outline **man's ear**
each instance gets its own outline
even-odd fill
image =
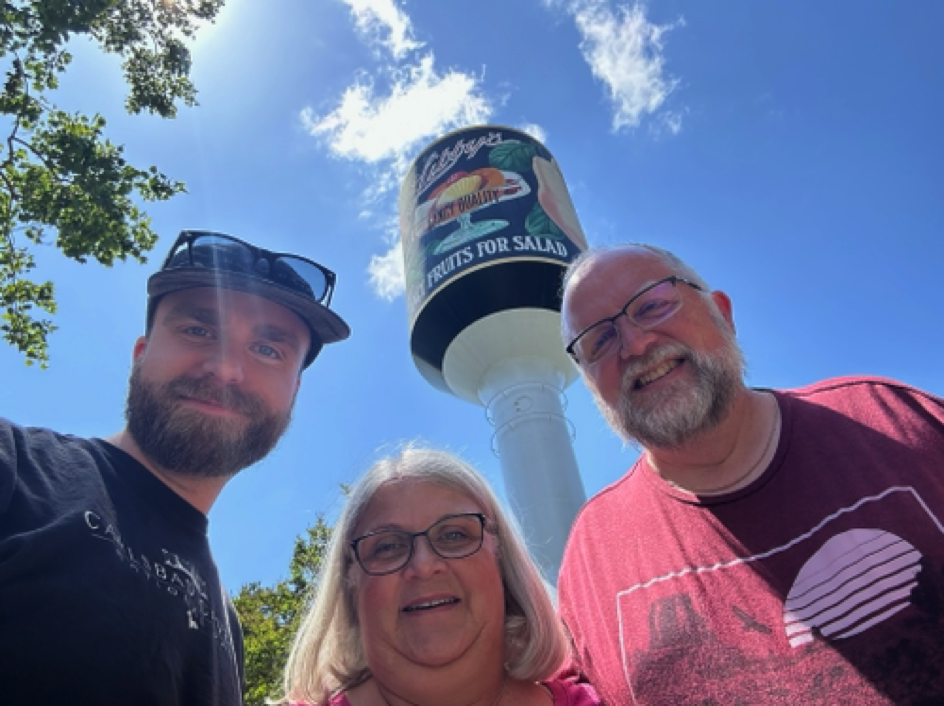
[[[137,362],[144,353],[147,345],[147,338],[144,336],[140,336],[142,337],[137,338],[134,344],[132,354],[133,362]]]
[[[736,330],[733,317],[733,306],[729,297],[723,292],[719,290],[713,290],[710,295],[721,315],[734,332]]]

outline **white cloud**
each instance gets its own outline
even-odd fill
[[[378,296],[389,301],[403,294],[405,286],[404,266],[401,242],[397,241],[384,255],[373,255],[368,267],[369,281],[375,292]]]
[[[378,44],[389,51],[395,60],[401,60],[410,52],[424,45],[413,38],[413,29],[411,20],[393,0],[342,0],[350,9],[355,22],[355,27],[372,43]]]
[[[329,151],[336,156],[372,164],[385,161],[397,161],[423,141],[431,139],[454,127],[485,121],[492,113],[491,103],[481,90],[479,78],[453,69],[441,75],[435,71],[433,54],[427,54],[415,65],[395,70],[389,94],[375,96],[374,79],[362,74],[343,94],[337,107],[326,115],[319,117],[308,107],[302,113],[302,120],[311,134],[326,141]]]
[[[683,113],[675,111],[664,111],[658,115],[650,125],[650,132],[654,137],[659,138],[667,135],[674,136],[680,133],[682,128]]]
[[[370,219],[385,234],[386,252],[373,255],[368,267],[370,281],[377,295],[390,300],[404,291],[404,276],[401,251],[395,217],[387,214],[395,209],[389,196],[398,188],[415,154],[421,147],[455,128],[488,122],[494,110],[494,100],[486,95],[482,85],[485,72],[480,76],[457,69],[436,71],[433,51],[418,52],[424,45],[415,39],[412,21],[402,8],[402,0],[342,0],[350,10],[356,29],[366,44],[374,49],[379,65],[373,72],[361,71],[328,112],[319,112],[308,106],[299,113],[305,129],[323,144],[331,156],[367,166],[369,178],[362,203],[361,217]],[[388,62],[380,56],[388,51],[394,62]]]
[[[525,123],[517,128],[530,135],[540,142],[546,145],[547,139],[547,131],[541,126],[535,123]]]
[[[310,107],[301,111],[302,122],[310,134],[323,141],[331,155],[372,166],[371,185],[365,192],[366,207],[361,215],[372,216],[372,205],[398,187],[416,151],[425,144],[457,127],[487,122],[493,111],[493,103],[483,92],[480,77],[457,70],[438,73],[434,66],[434,56],[429,52],[414,65],[387,69],[390,85],[388,92],[382,93],[375,88],[376,79],[364,72],[343,93],[336,108],[320,117]],[[367,272],[378,296],[389,299],[403,292],[403,271],[399,246],[395,245],[384,254],[373,256]]]
[[[678,86],[678,80],[665,74],[663,53],[663,35],[683,22],[666,25],[651,24],[646,18],[642,4],[612,8],[606,0],[585,0],[570,7],[581,38],[580,48],[594,76],[604,83],[614,107],[612,125],[614,130],[637,127],[646,115],[653,115],[662,107],[670,93]],[[681,113],[675,113],[665,123],[665,127],[674,134],[681,130]]]

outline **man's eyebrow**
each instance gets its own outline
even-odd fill
[[[254,334],[273,342],[278,343],[283,343],[291,347],[297,351],[301,349],[302,345],[300,338],[296,333],[274,324],[259,324],[253,328]]]
[[[183,319],[190,319],[206,325],[215,326],[220,325],[220,313],[216,308],[195,305],[184,302],[175,305],[167,312],[162,321],[167,324]],[[303,346],[302,340],[295,332],[277,324],[263,323],[253,327],[254,335],[275,343],[283,343],[296,351],[301,351]]]
[[[612,315],[603,317],[586,326],[575,334],[571,333],[570,335],[574,335],[581,336],[599,324],[607,322],[613,323],[621,317],[627,305],[643,292],[661,281],[658,279],[654,279],[647,282],[635,290],[635,291],[626,301],[620,311]]]
[[[167,322],[172,322],[176,320],[188,318],[209,325],[217,325],[219,322],[219,313],[215,308],[207,307],[201,307],[183,302],[173,306],[167,313],[162,321]]]

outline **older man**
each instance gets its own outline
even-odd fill
[[[578,515],[566,550],[559,581],[560,610],[572,632],[582,667],[607,703],[720,704],[833,704],[944,703],[944,400],[901,383],[870,377],[838,378],[791,390],[750,389],[742,382],[743,359],[735,338],[731,301],[671,253],[648,245],[628,245],[587,254],[573,264],[564,283],[563,329],[566,345],[612,428],[642,446],[641,457],[623,477],[594,496]]]
[[[218,577],[206,539],[208,510],[226,483],[240,470],[267,455],[287,427],[302,372],[326,345],[349,336],[347,324],[328,308],[335,281],[333,272],[306,258],[266,250],[230,236],[202,231],[183,231],[160,270],[149,279],[146,334],[135,342],[124,429],[106,440],[81,438],[0,422],[0,702],[14,704],[232,705],[241,703],[242,643],[238,621]]]

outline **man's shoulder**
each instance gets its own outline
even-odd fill
[[[46,498],[74,493],[76,489],[86,483],[89,469],[101,467],[101,454],[92,440],[62,434],[46,428],[22,426],[0,417],[0,515],[6,515],[14,507],[26,512],[33,506],[35,498]]]
[[[94,440],[63,433],[45,427],[27,426],[19,425],[7,419],[0,417],[0,450],[9,450],[14,447],[22,449],[63,447],[90,448],[97,445]]]
[[[794,389],[776,390],[785,413],[785,418],[805,421],[807,428],[828,429],[833,427],[838,419],[835,415],[886,433],[893,438],[918,435],[922,439],[929,440],[938,447],[944,425],[944,398],[898,380],[874,376],[849,376],[828,379]]]
[[[936,410],[944,411],[944,398],[904,382],[885,377],[864,375],[855,375],[829,378],[800,387],[776,390],[780,395],[829,407],[842,408],[873,404],[886,405],[902,404]]]
[[[626,505],[635,491],[639,476],[643,471],[643,460],[641,455],[621,477],[607,485],[592,495],[584,504],[578,512],[573,523],[573,528],[583,523],[593,522],[614,512],[624,513]]]
[[[65,434],[43,427],[31,427],[19,425],[8,420],[0,418],[0,475],[22,481],[29,477],[34,477],[41,483],[52,483],[59,477],[68,482],[83,474],[90,468],[100,468],[104,465],[109,465],[107,445],[100,440]]]
[[[932,399],[941,400],[939,396],[904,382],[886,377],[867,375],[848,375],[828,378],[805,385],[793,388],[777,389],[782,394],[799,398],[810,398],[851,395],[870,395],[886,393],[894,395],[915,395]]]

